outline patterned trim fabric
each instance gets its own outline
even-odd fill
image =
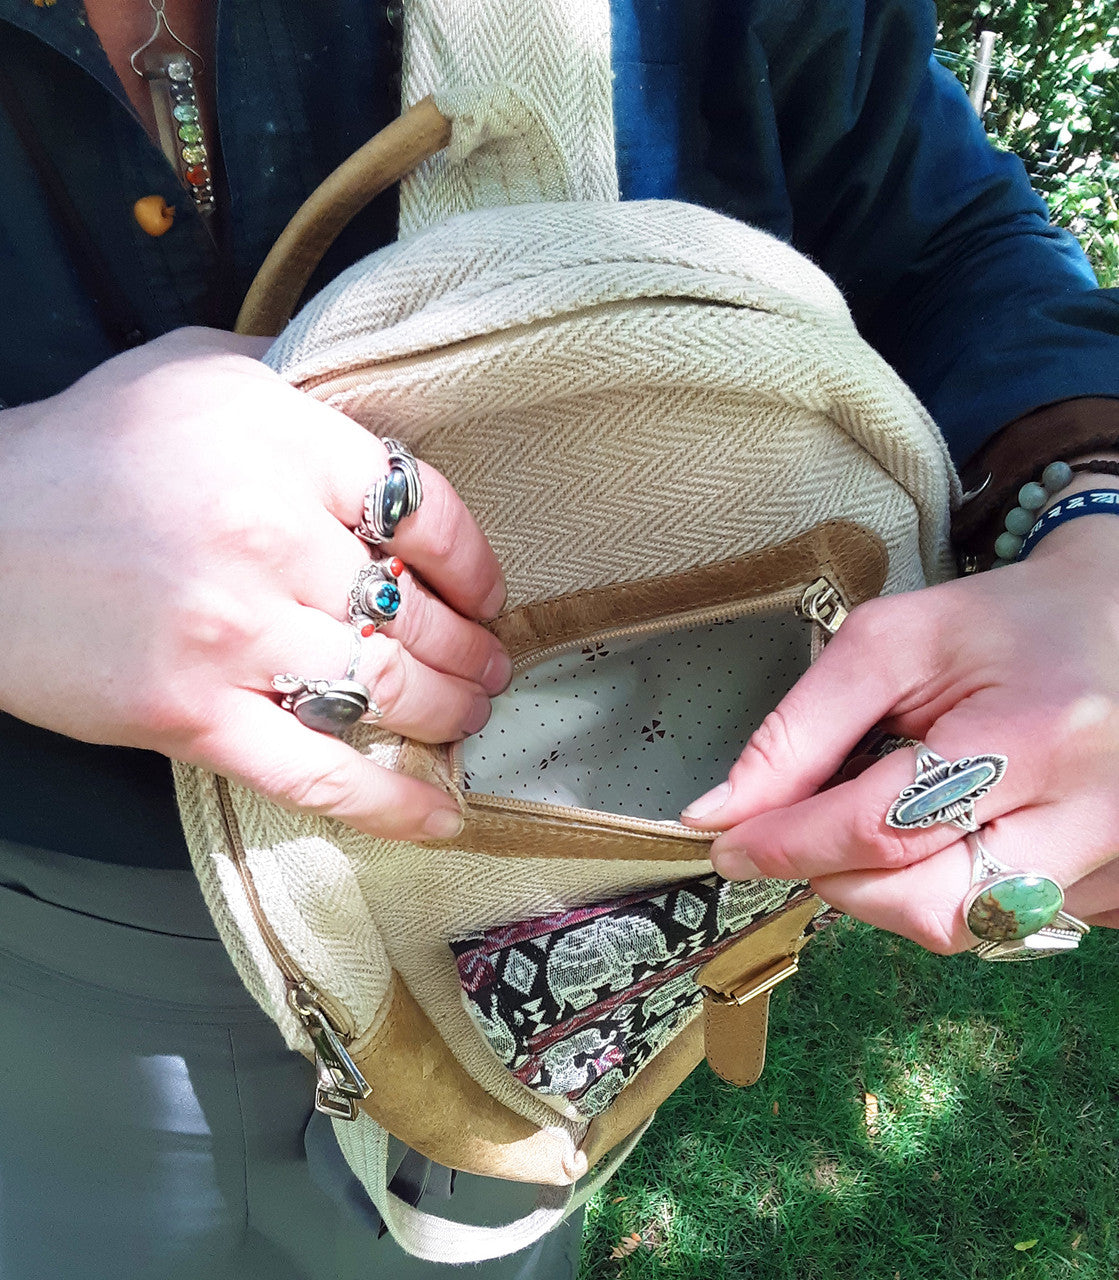
[[[662,889],[501,926],[452,942],[468,1012],[500,1059],[524,1085],[547,1095],[566,1097],[583,1116],[591,1117],[606,1109],[628,1081],[678,1033],[697,1011],[704,994],[694,981],[699,967],[775,915],[811,895],[804,882],[774,881],[728,882],[713,874]]]

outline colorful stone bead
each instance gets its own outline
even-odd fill
[[[209,172],[205,165],[195,165],[188,168],[185,173],[185,177],[187,182],[195,186],[204,186],[209,180]]]
[[[203,164],[207,161],[208,156],[205,148],[200,146],[188,146],[183,148],[181,154],[183,159],[188,165]]]
[[[180,102],[173,107],[172,112],[175,119],[181,123],[188,124],[192,124],[198,122],[200,113],[198,108],[193,102]]]
[[[180,126],[178,130],[178,136],[183,143],[190,145],[201,143],[204,137],[202,128],[196,124],[188,123]]]

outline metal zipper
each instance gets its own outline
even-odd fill
[[[824,575],[804,587],[796,587],[732,605],[713,606],[664,617],[645,623],[613,628],[520,655],[514,664],[514,676],[555,656],[581,648],[591,642],[604,643],[613,640],[658,634],[684,627],[699,626],[761,614],[789,610],[820,628],[830,639],[850,613],[841,590]],[[634,818],[578,807],[470,792],[470,805],[549,817],[581,818],[600,826],[653,835],[669,835],[707,843],[712,837],[712,832],[686,827],[677,821]],[[452,750],[452,770],[455,784],[461,788],[463,775],[462,746],[460,742]]]
[[[282,945],[261,905],[247,860],[227,779],[215,777],[225,836],[255,923],[269,952],[284,978],[287,990],[287,1002],[314,1045],[316,1077],[315,1109],[331,1117],[353,1121],[357,1119],[357,1103],[371,1094],[371,1088],[347,1050],[346,1043],[352,1040],[356,1031],[342,1007],[318,990]]]

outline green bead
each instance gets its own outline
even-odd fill
[[[1069,465],[1062,461],[1056,461],[1049,464],[1042,473],[1041,481],[1050,494],[1057,493],[1071,482],[1073,474]]]
[[[184,143],[193,144],[202,142],[203,138],[203,132],[200,126],[192,124],[183,124],[178,130],[178,136]]]
[[[1023,543],[1023,539],[1009,532],[1005,532],[996,539],[994,549],[997,556],[1008,561],[1015,558]]]
[[[995,941],[1024,939],[1050,923],[1063,906],[1063,893],[1059,885],[1046,877],[1024,873],[1012,873],[997,879],[974,899],[967,910],[966,925],[974,935],[983,939]]]
[[[199,119],[199,111],[197,106],[191,103],[184,102],[176,105],[173,109],[172,113],[175,119],[181,123],[191,124],[196,123]]]
[[[188,164],[193,165],[206,163],[207,159],[207,152],[205,148],[200,146],[188,146],[183,148],[181,154],[184,161]]]
[[[1021,507],[1015,507],[1006,515],[1005,524],[1006,529],[1009,533],[1022,537],[1028,533],[1037,520],[1037,513],[1029,511]]]
[[[1021,488],[1018,494],[1018,502],[1020,506],[1028,510],[1038,510],[1045,504],[1049,496],[1043,485],[1035,482],[1029,482]]]

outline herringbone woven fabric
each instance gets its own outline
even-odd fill
[[[618,199],[614,149],[609,0],[536,0],[528,10],[521,0],[412,0],[404,6],[403,100],[408,105],[430,94],[455,124],[451,145],[404,180],[400,195],[400,227],[402,236],[468,209],[543,201]]]

